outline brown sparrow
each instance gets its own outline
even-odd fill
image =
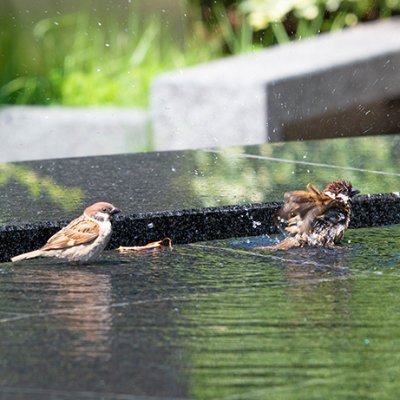
[[[111,220],[113,215],[121,211],[108,202],[98,202],[85,209],[82,215],[71,222],[65,227],[52,236],[43,247],[37,250],[26,253],[14,257],[10,260],[13,262],[40,257],[51,257],[60,259],[71,262],[84,263],[88,263],[96,259],[104,249],[108,243],[112,232]]]
[[[284,205],[279,211],[277,216],[278,222],[288,232],[288,236],[281,242],[273,246],[259,248],[272,250],[287,249],[292,247],[321,246],[333,247],[340,242],[349,224],[351,215],[351,198],[360,192],[352,188],[351,182],[341,180],[335,180],[326,187],[322,192],[311,184],[307,184],[307,191],[289,191],[284,194]]]

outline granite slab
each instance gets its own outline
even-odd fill
[[[273,218],[285,191],[304,188],[310,181],[322,188],[335,178],[349,179],[364,194],[355,200],[352,226],[356,227],[400,223],[400,163],[399,159],[400,135],[267,144],[256,146],[106,156],[48,160],[0,164],[0,199],[2,206],[0,213],[0,260],[4,261],[17,253],[30,250],[43,244],[50,235],[73,218],[79,215],[87,205],[102,200],[111,202],[123,210],[123,215],[115,220],[115,230],[110,246],[139,244],[169,236],[176,244],[196,241],[275,232],[275,226]]]

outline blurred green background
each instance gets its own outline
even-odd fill
[[[206,0],[125,0],[116,2],[112,0],[2,0],[0,18],[0,104],[37,104],[83,106],[98,105],[147,106],[149,89],[154,76],[165,71],[178,69],[228,55],[251,51],[275,44],[305,38],[319,33],[341,29],[361,22],[390,16],[400,12],[400,0],[228,0],[224,1]]]

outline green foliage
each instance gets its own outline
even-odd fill
[[[33,56],[37,63],[26,73],[19,57],[9,61],[7,68],[0,68],[0,103],[29,104],[57,104],[74,106],[85,105],[95,105],[146,106],[149,88],[153,77],[157,74],[168,70],[181,68],[218,56],[202,41],[188,40],[184,46],[173,41],[167,27],[163,25],[161,19],[154,17],[144,22],[134,15],[130,17],[126,27],[121,27],[116,20],[107,22],[107,27],[102,27],[101,23],[91,19],[88,13],[79,13],[44,19],[38,22],[33,29],[33,36],[9,37],[9,41],[31,41]],[[29,60],[25,60],[23,65],[27,64]],[[3,48],[7,47],[3,40]]]
[[[93,16],[89,9],[83,9],[78,13],[62,14],[40,20],[32,26],[13,23],[13,18],[2,17],[0,35],[0,104],[52,104],[76,106],[94,105],[147,106],[148,94],[153,76],[169,70],[174,70],[220,57],[226,54],[236,54],[295,39],[300,39],[327,31],[332,31],[356,24],[360,21],[389,16],[400,11],[400,0],[231,0],[223,1],[187,0],[187,9],[180,42],[174,35],[173,30],[161,15],[151,15],[144,20],[132,8],[121,22],[121,16],[110,14],[104,23]]]
[[[315,35],[321,32],[333,31],[357,24],[360,21],[375,19],[392,15],[400,11],[400,0],[282,0],[278,1],[272,0],[244,0],[238,2],[238,6],[242,13],[247,16],[248,21],[255,31],[272,32],[277,42],[282,43],[287,41],[289,37],[299,39]]]
[[[253,32],[252,28],[246,19],[241,20],[240,23],[236,24],[232,22],[226,8],[219,3],[216,3],[213,8],[214,14],[215,15],[219,33],[230,54],[237,54],[250,51],[255,49],[253,41]]]

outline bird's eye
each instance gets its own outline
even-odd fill
[[[107,211],[107,208],[103,208],[102,211],[102,212],[107,213],[108,209]]]

